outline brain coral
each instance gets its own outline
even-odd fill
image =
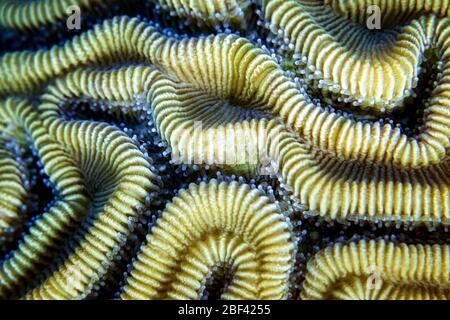
[[[20,1],[0,0],[0,299],[445,299],[449,298],[448,255],[450,212],[450,22],[448,1],[341,0],[209,0],[205,1],[131,0],[94,0]],[[80,24],[72,29],[67,20],[80,18]],[[380,20],[375,29],[367,21]]]
[[[353,243],[344,246],[340,244],[331,247],[316,255],[308,264],[308,271],[301,295],[303,299],[368,299],[372,300],[383,299],[421,300],[426,299],[449,299],[450,295],[449,288],[449,245],[417,245],[395,244],[391,242],[379,241],[372,241],[368,242],[363,240],[357,243]]]

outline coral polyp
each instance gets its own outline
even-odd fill
[[[448,255],[450,215],[450,39],[450,18],[448,1],[432,1],[350,0],[233,0],[181,1],[150,0],[16,1],[0,0],[0,299],[448,299]]]

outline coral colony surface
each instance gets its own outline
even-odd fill
[[[122,0],[0,0],[0,299],[450,299],[450,107],[450,0]]]

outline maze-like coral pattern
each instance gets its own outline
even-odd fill
[[[308,264],[308,271],[301,295],[303,299],[364,299],[377,300],[381,299],[402,300],[423,300],[433,299],[440,300],[449,300],[450,290],[449,272],[450,254],[448,245],[418,245],[396,244],[384,241],[362,241],[345,245],[338,244],[319,253]]]
[[[450,59],[448,1],[423,1],[397,2],[388,0],[182,1],[136,1],[135,13],[125,1],[0,1],[0,27],[4,32],[1,44],[15,36],[31,40],[16,50],[1,49],[0,62],[0,298],[77,299],[113,294],[116,298],[137,299],[217,298],[268,299],[307,298],[400,298],[448,298],[447,280],[434,281],[446,273],[446,229],[450,223]],[[415,244],[408,246],[382,240],[343,244],[330,240],[334,247],[316,254],[308,245],[317,229],[328,228],[330,233],[354,224],[357,233],[359,221],[365,221],[371,238],[389,231],[392,224],[426,232],[425,240],[412,231],[408,235]],[[106,13],[127,12],[101,21],[83,21],[84,28],[55,44],[57,29],[64,28],[70,5],[77,5],[83,14],[105,8]],[[381,30],[371,30],[366,24],[370,5],[379,9]],[[375,290],[368,283],[372,264],[380,269],[383,285]],[[395,270],[379,261],[405,251]],[[28,49],[37,33],[49,29],[44,44]],[[441,265],[431,276],[417,264]],[[418,243],[442,234],[440,246]],[[402,277],[414,268],[414,275]]]

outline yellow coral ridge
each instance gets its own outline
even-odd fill
[[[317,254],[308,264],[306,277],[301,294],[302,299],[366,299],[370,300],[387,299],[397,300],[402,299],[414,300],[433,299],[450,299],[450,281],[449,277],[450,259],[450,249],[448,245],[411,245],[382,241],[363,241],[347,245],[337,244]]]
[[[334,157],[316,150],[307,144],[300,143],[296,135],[273,122],[268,130],[269,156],[279,168],[281,175],[301,202],[307,205],[312,213],[328,218],[341,220],[346,219],[380,221],[399,221],[413,223],[425,223],[433,225],[442,223],[448,225],[450,221],[450,163],[448,159],[438,165],[422,169],[401,169],[390,166],[367,164],[351,161],[343,161]]]
[[[424,129],[413,137],[403,133],[401,129],[389,123],[356,121],[349,118],[321,108],[309,102],[292,81],[284,76],[279,66],[267,55],[247,41],[241,38],[219,35],[220,36],[176,41],[170,38],[160,43],[161,47],[152,61],[169,74],[223,100],[227,100],[239,106],[270,110],[275,115],[279,116],[305,140],[324,151],[330,152],[340,158],[368,162],[374,162],[402,167],[424,167],[439,163],[447,155],[450,133],[450,97],[447,89],[450,79],[450,70],[447,65],[438,85],[433,92],[433,96],[426,110]],[[444,48],[450,48],[446,30],[450,30],[445,23],[439,23],[437,27],[439,36],[436,41],[443,44]],[[448,55],[448,49],[441,54]]]
[[[237,102],[244,106],[248,104],[257,105],[256,94],[249,94],[250,100],[244,100],[247,91],[238,93],[238,100],[226,84],[220,87],[216,79],[200,82],[199,76],[183,83],[175,82],[160,72],[150,67],[134,66],[110,70],[83,69],[73,72],[55,82],[42,97],[44,103],[40,107],[44,118],[51,122],[58,114],[61,103],[65,99],[87,97],[96,100],[114,102],[130,102],[137,97],[144,97],[152,109],[158,130],[171,145],[173,159],[187,164],[227,164],[233,166],[240,164],[252,164],[258,168],[268,165],[275,165],[296,196],[314,213],[334,219],[359,219],[412,222],[441,223],[448,224],[450,214],[449,165],[448,160],[425,168],[398,168],[394,166],[367,162],[344,161],[318,149],[313,145],[306,143],[277,120],[265,120],[257,115],[246,112],[246,108],[230,106],[227,101]],[[269,98],[275,89],[266,89],[265,82],[254,81],[255,89],[260,87]],[[287,84],[283,89],[289,93],[295,89]],[[191,76],[191,74],[171,71],[172,74]],[[201,121],[201,126],[196,129],[196,121]],[[285,103],[280,97],[275,103]],[[252,79],[252,73],[245,77]],[[189,67],[189,62],[181,65]],[[273,80],[274,87],[279,82]],[[272,67],[274,73],[279,72]],[[231,80],[230,85],[236,82]],[[241,68],[244,75],[245,69]]]
[[[73,13],[69,9],[71,6],[76,5],[81,9],[88,8],[97,3],[101,3],[101,0],[27,0],[23,1],[9,0],[4,0],[0,2],[0,27],[4,27],[23,30],[26,29],[34,29],[40,26],[51,24],[66,17],[67,18]]]
[[[55,81],[53,85],[49,86],[42,96],[42,103],[39,108],[46,123],[57,117],[60,110],[61,103],[65,100],[87,98],[97,101],[108,101],[110,105],[122,104],[121,111],[132,112],[132,107],[125,107],[137,99],[143,99],[149,104],[153,111],[153,115],[160,133],[170,143],[172,150],[172,159],[180,163],[191,164],[251,165],[258,166],[265,154],[265,131],[266,121],[257,121],[258,113],[246,107],[235,106],[224,97],[218,96],[196,88],[192,84],[175,82],[159,71],[151,67],[139,66],[133,66],[125,68],[108,70],[96,69],[79,69]],[[222,145],[228,145],[225,150]]]
[[[155,13],[177,18],[166,25],[167,19],[155,24],[124,16],[111,18],[61,44],[34,51],[5,52],[0,57],[0,250],[7,250],[0,262],[0,298],[47,299],[82,299],[105,293],[100,288],[129,262],[127,256],[140,246],[136,259],[131,261],[119,294],[121,299],[196,299],[206,297],[217,280],[227,281],[219,295],[223,299],[289,299],[294,268],[296,231],[281,210],[298,211],[284,200],[298,201],[303,214],[341,222],[365,220],[393,224],[450,226],[450,0],[261,0],[149,0]],[[326,248],[310,260],[299,297],[305,299],[450,299],[450,250],[448,245],[424,245],[365,240]],[[79,6],[85,13],[105,5],[100,0],[0,0],[0,25],[7,33],[0,41],[8,40],[11,33],[41,28],[63,21],[71,4]],[[200,176],[215,164],[237,173],[276,174],[281,187],[268,183],[267,194],[253,186],[226,178],[193,184],[176,194],[170,179],[180,171],[191,179],[198,174],[185,169],[186,165],[202,166]],[[34,205],[27,215],[34,217],[19,228],[27,199],[28,182],[14,153],[31,146],[32,156],[27,161],[38,158],[43,170],[32,178],[52,189],[53,198],[36,217]],[[195,22],[192,32],[214,28],[226,30],[223,34],[191,36],[172,35],[176,23],[181,30]],[[380,30],[374,31],[368,25],[375,4],[380,11]],[[113,126],[104,122],[72,119],[78,117],[99,119],[103,112],[121,122]],[[155,218],[143,245],[139,236],[148,214]],[[257,39],[259,29],[252,29],[256,23],[271,32],[266,39]],[[152,161],[161,171],[169,189],[162,189]],[[151,212],[167,200],[170,193],[172,198],[163,212]],[[249,39],[230,33],[228,28],[244,30]],[[147,154],[168,147],[152,160]],[[171,151],[172,162],[166,167],[166,153]],[[162,196],[154,204],[151,199],[160,191]],[[9,229],[18,237],[10,243]],[[137,222],[138,235],[131,234]]]
[[[2,81],[0,85],[0,96],[15,94],[25,94],[41,89],[48,81],[57,76],[63,74],[76,67],[122,62],[145,61],[154,52],[157,40],[161,35],[145,24],[136,19],[125,17],[116,17],[95,26],[93,29],[75,37],[61,46],[55,46],[50,49],[43,49],[33,52],[27,51],[7,53],[0,57],[0,77]]]
[[[277,114],[302,137],[321,149],[332,153],[341,158],[378,162],[406,167],[422,167],[438,163],[445,157],[449,144],[450,105],[447,88],[450,75],[447,68],[434,92],[435,96],[427,109],[424,128],[415,138],[402,133],[400,129],[390,124],[382,124],[378,122],[368,123],[357,121],[320,108],[308,102],[291,81],[282,75],[282,71],[273,60],[246,40],[235,36],[222,36],[183,40],[179,41],[164,37],[136,19],[118,18],[106,22],[63,46],[46,51],[13,53],[4,55],[0,61],[0,78],[4,80],[0,84],[0,92],[23,92],[36,89],[51,78],[66,71],[71,67],[86,65],[99,64],[102,57],[106,61],[129,61],[147,59],[156,66],[165,70],[168,74],[222,99],[226,99],[246,107],[255,106],[268,109]],[[448,48],[449,39],[445,36],[447,23],[439,23],[437,27],[439,36],[437,40]],[[92,42],[98,42],[105,45],[92,47]],[[199,57],[207,57],[208,64],[201,61]],[[49,59],[46,65],[51,67],[42,68],[42,64]],[[217,63],[223,59],[227,64]],[[91,52],[88,56],[80,52]]]
[[[33,29],[69,18],[73,12],[69,9],[75,5],[82,10],[88,10],[94,6],[102,3],[102,0],[27,0],[23,1],[9,0],[4,0],[0,2],[0,27],[22,30]],[[149,0],[168,10],[181,18],[189,18],[203,22],[212,27],[219,25],[224,26],[233,26],[239,28],[245,28],[250,4],[250,0],[197,0],[193,1],[185,0]]]
[[[26,197],[26,191],[24,184],[23,177],[21,173],[21,168],[19,164],[12,153],[6,148],[7,140],[0,135],[0,238],[8,228],[15,227],[21,219],[21,209],[24,204],[24,200]]]
[[[257,190],[251,190],[248,185],[240,185],[235,182],[230,183],[213,181],[207,183],[191,184],[187,190],[183,190],[168,206],[153,228],[135,263],[122,294],[123,299],[198,299],[202,294],[201,289],[214,266],[227,265],[233,272],[231,283],[220,298],[227,299],[281,299],[287,296],[289,272],[293,261],[293,244],[289,230],[289,226],[274,204]]]
[[[94,284],[105,275],[109,265],[130,232],[128,227],[131,217],[135,216],[150,192],[157,190],[156,177],[150,170],[147,162],[136,148],[125,135],[116,129],[105,124],[100,124],[85,122],[65,123],[52,125],[50,132],[53,138],[65,145],[67,149],[81,169],[85,178],[86,187],[91,197],[90,216],[81,226],[79,239],[74,241],[73,246],[74,250],[44,283],[26,295],[27,299],[68,299],[81,298],[88,294]]]
[[[13,98],[2,101],[1,107],[11,117],[7,121],[15,123],[20,126],[30,134],[39,153],[46,173],[58,192],[59,199],[33,224],[16,249],[9,253],[9,258],[2,261],[0,265],[0,297],[4,298],[18,291],[23,283],[33,277],[37,271],[37,266],[48,263],[54,253],[54,249],[60,246],[62,240],[79,220],[85,216],[88,206],[88,198],[81,172],[75,165],[73,161],[58,144],[51,140],[35,112],[26,101]]]
[[[241,163],[261,165],[264,160],[264,153],[269,153],[269,159],[279,165],[281,174],[298,198],[315,213],[332,218],[350,218],[394,220],[406,222],[449,223],[449,185],[447,152],[450,133],[450,99],[447,88],[449,73],[445,64],[443,74],[426,109],[425,126],[416,137],[408,136],[391,124],[357,121],[314,105],[304,96],[293,81],[286,77],[278,64],[269,56],[246,40],[234,35],[221,35],[178,40],[164,36],[135,19],[117,18],[106,22],[63,46],[51,50],[74,52],[72,66],[97,65],[106,57],[106,61],[138,61],[145,60],[153,66],[137,65],[109,70],[91,68],[79,69],[57,80],[44,92],[41,108],[45,125],[50,127],[57,115],[61,102],[66,99],[87,98],[131,104],[138,99],[143,100],[151,108],[158,130],[167,141],[182,163],[229,164]],[[63,68],[32,76],[36,81],[27,86],[18,79],[33,74],[33,69],[20,66],[24,73],[13,81],[4,74],[3,90],[12,90],[13,83],[20,93],[69,70]],[[434,42],[448,49],[448,22],[437,19],[427,33],[436,35]],[[285,122],[271,133],[266,118],[278,117]],[[93,54],[88,58],[74,49],[81,47]],[[38,58],[40,53],[12,53],[9,57],[26,54]],[[95,41],[105,44],[93,50]],[[6,66],[11,67],[5,56],[2,62]],[[200,130],[196,131],[196,122],[201,122]],[[444,57],[448,54],[446,49],[440,53]],[[331,196],[319,196],[324,192]]]
[[[34,141],[44,165],[44,169],[57,189],[59,200],[45,213],[32,226],[17,249],[11,253],[11,257],[3,261],[0,267],[0,296],[4,296],[13,292],[17,292],[23,282],[37,271],[35,266],[48,263],[61,242],[75,226],[79,226],[80,234],[68,242],[75,250],[65,261],[44,283],[29,294],[34,298],[42,297],[58,299],[82,297],[90,293],[91,288],[105,273],[111,260],[129,233],[129,218],[135,216],[149,193],[157,190],[156,177],[151,171],[148,163],[129,138],[118,130],[105,124],[86,122],[67,123],[57,119],[47,126],[42,123],[37,113],[24,102],[16,99],[7,99],[1,108],[12,110],[8,113],[28,131]],[[75,277],[78,282],[76,286],[72,285]]]
[[[364,24],[367,22],[369,17],[375,13],[375,10],[379,10],[382,26],[393,26],[412,18],[420,15],[433,13],[441,17],[450,16],[450,1],[446,0],[408,0],[404,1],[388,0],[324,0],[325,4],[330,6],[337,13],[342,16],[357,22]]]
[[[365,26],[355,25],[336,15],[330,7],[324,5],[322,1],[300,0],[279,1],[275,0],[265,0],[263,6],[266,20],[270,22],[270,27],[273,32],[281,33],[292,45],[293,51],[304,58],[310,71],[322,84],[324,94],[335,93],[354,101],[363,108],[370,108],[380,112],[388,111],[402,104],[404,99],[411,95],[412,89],[416,87],[418,78],[418,68],[421,62],[421,56],[429,44],[428,26],[435,20],[424,17],[412,21],[400,27],[395,33],[386,31],[375,35],[369,33]],[[447,23],[447,19],[442,19]]]

